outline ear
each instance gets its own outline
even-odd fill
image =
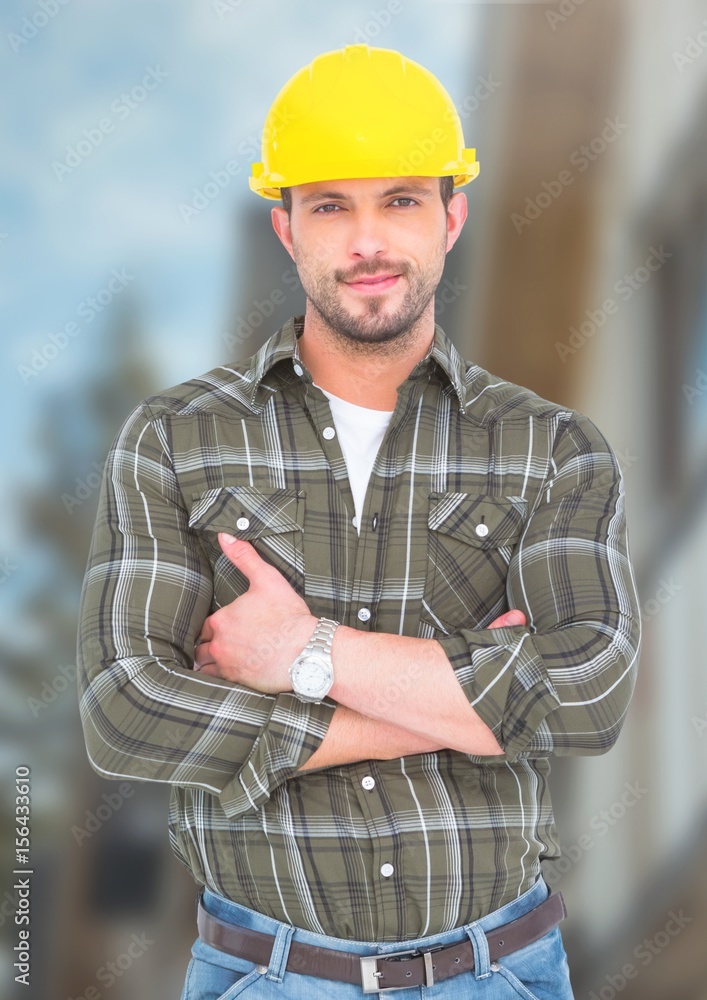
[[[282,206],[274,206],[271,211],[271,219],[273,227],[281,242],[294,261],[294,256],[292,246],[292,238],[290,220],[286,209]]]
[[[458,191],[453,194],[448,206],[447,213],[447,252],[450,250],[459,237],[468,213],[468,206],[466,196],[464,192]]]

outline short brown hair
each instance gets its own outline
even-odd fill
[[[453,176],[446,176],[440,177],[440,195],[446,212],[454,190]],[[281,194],[282,204],[288,214],[291,218],[292,206],[291,188],[287,187],[281,187]]]

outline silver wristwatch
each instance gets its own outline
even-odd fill
[[[340,622],[321,617],[308,643],[290,666],[289,673],[294,693],[303,701],[319,704],[333,686],[334,678],[331,654],[334,633]]]

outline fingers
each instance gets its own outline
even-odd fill
[[[209,647],[209,641],[200,638],[196,640],[194,655],[194,670],[201,670],[209,663],[215,663],[211,658]]]
[[[217,664],[211,660],[198,667],[195,661],[194,668],[201,674],[216,677],[221,677]]]
[[[526,624],[526,618],[524,613],[519,609],[512,609],[500,616],[491,623],[487,628],[496,628],[510,626],[518,626]]]
[[[269,567],[268,563],[263,559],[251,543],[243,539],[239,539],[225,532],[218,532],[218,540],[223,552],[228,558],[249,580],[253,581],[262,569]]]
[[[198,638],[196,641],[197,644],[211,641],[214,636],[214,630],[211,621],[211,616],[208,616],[205,620]]]

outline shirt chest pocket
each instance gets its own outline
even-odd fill
[[[422,603],[422,620],[444,632],[451,632],[462,627],[483,627],[489,623],[488,616],[492,610],[495,617],[507,610],[505,598],[507,573],[512,554],[524,527],[527,514],[527,500],[520,497],[431,492],[429,496],[428,521],[428,555]]]
[[[265,561],[276,567],[300,595],[304,596],[305,575],[303,541],[304,515],[304,492],[290,489],[272,489],[247,486],[229,486],[210,490],[194,495],[189,518],[189,527],[197,536],[212,564],[214,572],[214,586],[216,602],[221,605],[234,599],[248,589],[249,581],[224,555],[218,540],[218,532],[224,532],[251,543]]]

